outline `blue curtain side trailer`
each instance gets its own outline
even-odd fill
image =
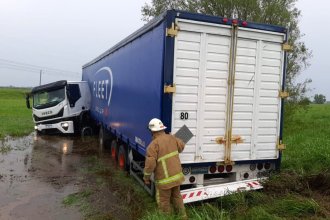
[[[185,124],[194,135],[180,156],[186,179],[182,186],[182,195],[185,203],[218,197],[230,192],[245,190],[253,190],[262,188],[260,180],[269,176],[271,171],[279,168],[282,148],[283,100],[286,95],[284,88],[286,66],[287,32],[285,28],[281,27],[174,10],[170,10],[153,20],[95,59],[83,66],[82,80],[87,81],[92,95],[91,110],[91,117],[100,127],[101,143],[111,138],[111,148],[113,156],[143,185],[141,180],[146,150],[151,140],[151,135],[147,128],[148,122],[153,118],[160,118],[167,127],[167,132],[174,133]],[[149,188],[144,186],[148,192],[153,193],[153,187]]]

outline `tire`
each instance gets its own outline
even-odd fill
[[[118,145],[116,140],[112,140],[111,145],[111,156],[114,162],[116,163],[117,161],[118,149]]]
[[[127,165],[128,157],[127,152],[124,146],[125,145],[121,145],[119,148],[117,159],[118,161],[118,165],[119,169],[124,170],[122,171],[127,171],[128,169],[127,170]]]

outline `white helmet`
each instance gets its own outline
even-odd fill
[[[155,132],[158,131],[165,130],[166,128],[162,122],[162,121],[156,118],[153,118],[149,123],[148,127],[149,129],[150,130]]]

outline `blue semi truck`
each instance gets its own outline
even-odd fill
[[[90,62],[83,66],[82,80],[88,82],[91,95],[91,117],[99,127],[99,144],[111,146],[111,153],[121,168],[127,170],[143,185],[142,174],[147,147],[151,140],[151,135],[147,128],[148,122],[153,118],[160,118],[167,127],[166,131],[174,134],[185,124],[194,136],[189,141],[180,157],[185,180],[181,187],[181,192],[185,203],[214,198],[238,191],[262,189],[261,180],[268,177],[272,171],[280,167],[281,153],[284,148],[282,141],[283,115],[283,100],[287,95],[284,88],[286,65],[286,53],[290,48],[287,42],[287,30],[282,27],[174,10],[170,10],[156,18]],[[144,186],[146,190],[152,194],[155,187]]]

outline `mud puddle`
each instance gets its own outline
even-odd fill
[[[13,219],[17,220],[26,219],[40,220],[55,219],[68,219],[72,220],[85,218],[77,206],[67,206],[63,205],[63,200],[70,195],[80,192],[84,186],[93,186],[88,179],[82,177],[81,168],[86,166],[87,157],[105,152],[99,150],[97,146],[97,142],[93,137],[83,141],[79,138],[51,136],[36,136],[34,133],[30,135],[22,138],[7,138],[0,142],[0,148],[7,150],[0,152],[0,219],[9,220]],[[110,189],[106,194],[110,196],[106,201],[111,203],[113,201],[120,205]],[[114,209],[112,219],[122,219],[125,215],[125,211],[120,211],[117,215]]]

